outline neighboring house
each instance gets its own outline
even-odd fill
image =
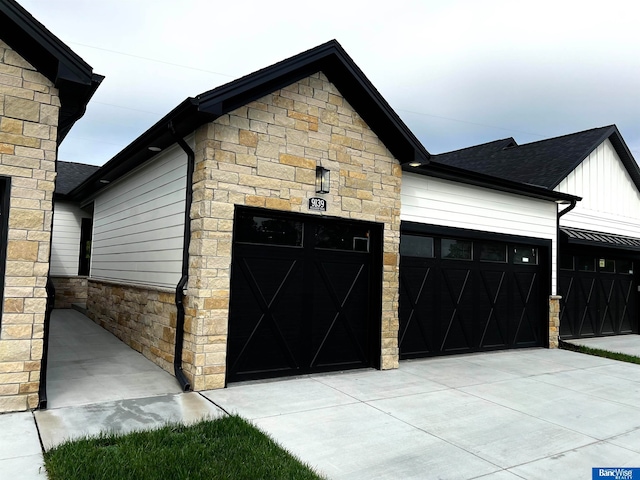
[[[538,185],[552,190],[582,197],[582,201],[565,209],[560,213],[559,224],[560,243],[557,282],[559,286],[558,293],[562,296],[561,337],[566,339],[630,333],[638,333],[639,313],[638,301],[640,280],[640,170],[616,126],[607,126],[528,144],[520,145],[510,138],[432,157],[434,161],[506,179]]]
[[[223,387],[232,381],[361,367],[396,368],[401,357],[529,346],[555,346],[557,339],[557,298],[552,295],[552,266],[555,262],[557,202],[571,203],[578,197],[544,188],[482,175],[436,163],[337,42],[332,41],[193,98],[188,98],[65,197],[83,211],[93,211],[93,233],[87,304],[88,316],[178,378],[184,388],[199,390]],[[398,343],[399,331],[404,339],[432,327],[442,348]],[[426,301],[440,305],[430,318],[431,327],[415,321]],[[469,316],[473,296],[495,288],[488,303]],[[476,240],[481,257],[465,260]],[[427,283],[434,286],[425,296],[415,293]],[[463,290],[473,295],[452,301]]]
[[[73,303],[85,303],[87,296],[87,280],[89,272],[91,245],[92,221],[93,212],[89,210],[83,210],[77,203],[67,200],[67,194],[98,170],[98,166],[58,161],[56,184],[54,195],[54,207],[50,267],[50,278],[55,288],[55,308],[70,308]]]
[[[94,74],[88,65],[13,0],[0,0],[0,290],[3,302],[0,323],[0,413],[38,407],[40,380],[46,369],[42,367],[43,350],[46,346],[47,283],[49,271],[53,196],[56,177],[57,149],[75,122],[84,114],[85,106],[104,77]]]

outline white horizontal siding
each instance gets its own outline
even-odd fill
[[[401,220],[455,228],[461,228],[479,231],[552,240],[552,294],[556,293],[557,206],[554,202],[535,199],[527,197],[420,175],[403,173],[401,196]]]
[[[187,155],[175,144],[99,193],[94,201],[94,216],[91,267],[91,278],[173,288],[178,282],[181,274],[186,187]]]
[[[51,258],[50,271],[51,275],[58,276],[78,276],[81,228],[82,218],[91,218],[91,214],[86,212],[74,203],[61,201],[56,201],[54,205],[54,210],[52,232]]]
[[[616,152],[611,142],[607,139],[599,146],[572,172],[556,187],[556,191],[573,194],[583,198],[572,211],[561,217],[560,225],[640,238],[640,194]]]

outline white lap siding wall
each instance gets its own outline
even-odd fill
[[[50,274],[53,276],[78,276],[81,227],[83,218],[91,218],[91,214],[83,210],[74,203],[61,201],[56,201],[54,207],[54,211],[52,235],[52,244]]]
[[[636,188],[628,172],[622,163],[611,142],[607,139],[598,147],[572,172],[554,189],[559,192],[568,193],[583,197],[574,210],[561,217],[560,225],[570,227],[640,238],[640,193]]]
[[[175,341],[176,309],[174,301],[174,290],[181,276],[184,227],[187,163],[187,155],[175,145],[160,153],[140,167],[102,191],[94,200],[94,216],[92,250],[87,306],[88,314],[94,321],[113,333],[127,344],[166,370],[172,373]]]
[[[94,220],[91,265],[91,278],[96,279],[150,286],[174,288],[180,279],[183,242],[187,156],[178,146],[174,146],[106,189],[94,201]]]
[[[552,295],[556,295],[557,209],[557,205],[553,202],[523,196],[410,173],[404,173],[401,191],[401,220],[426,224],[519,236],[532,237],[551,240],[552,244],[551,258],[552,262]]]
[[[56,201],[54,207],[54,215],[53,220],[50,277],[55,288],[55,308],[70,308],[75,303],[85,303],[87,296],[87,278],[78,276],[82,218],[91,218],[91,214],[81,208],[76,204],[70,202]]]

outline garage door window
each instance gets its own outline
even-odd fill
[[[370,232],[367,228],[352,226],[354,225],[328,224],[326,225],[318,225],[316,228],[316,248],[348,251],[361,252],[369,252],[369,238]]]
[[[445,259],[468,260],[472,260],[473,257],[472,252],[472,242],[463,240],[453,239],[441,239],[441,247],[442,251],[441,256]]]
[[[605,273],[615,273],[616,270],[615,265],[615,260],[609,259],[601,259],[603,258],[599,259],[599,264],[600,272]]]
[[[479,257],[480,261],[486,262],[490,262],[507,263],[507,245],[502,243],[496,242],[486,242],[480,244],[480,248]]]
[[[429,258],[434,258],[434,241],[433,237],[426,237],[414,235],[408,235],[405,234],[401,235],[400,252],[402,256]]]
[[[236,241],[244,243],[302,247],[303,227],[302,222],[286,219],[252,215],[246,212],[238,212],[236,222]]]
[[[595,259],[592,257],[580,256],[576,256],[576,270],[581,271],[586,271],[591,272],[595,271]]]
[[[537,265],[538,261],[537,248],[533,247],[522,246],[518,246],[513,249],[513,264],[526,264]]]
[[[574,270],[574,258],[572,255],[562,254],[560,256],[560,269],[565,270]]]
[[[629,274],[629,275],[633,274],[633,263],[632,261],[624,260],[619,260],[617,261],[618,265],[618,272],[621,274]]]

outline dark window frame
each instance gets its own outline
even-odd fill
[[[81,230],[79,254],[78,273],[79,276],[89,276],[90,272],[91,243],[92,239],[92,218],[81,218]]]
[[[11,193],[11,178],[7,177],[0,177],[0,299],[4,299],[4,293],[6,266],[7,246],[9,225],[8,227]],[[3,304],[0,309],[0,328],[2,323],[2,315],[4,308]]]

